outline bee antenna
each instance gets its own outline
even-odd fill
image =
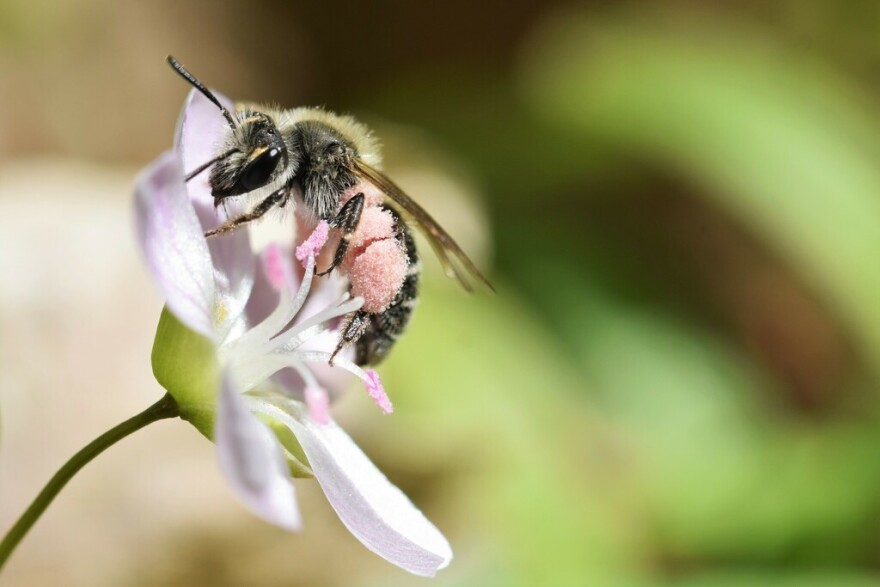
[[[227,109],[223,106],[212,92],[197,78],[192,74],[179,62],[173,56],[168,55],[166,59],[169,64],[176,72],[220,109],[221,112],[233,130],[237,127],[235,120]]]
[[[223,153],[199,166],[185,176],[185,181],[187,182],[203,172],[204,170],[218,162],[224,160],[239,150],[234,148]]]

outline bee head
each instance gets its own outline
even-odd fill
[[[230,128],[225,147],[218,156],[200,166],[185,177],[188,181],[212,165],[209,181],[216,204],[224,198],[245,194],[264,187],[276,178],[290,161],[288,151],[275,123],[270,116],[264,113],[248,109],[234,116],[202,82],[169,54],[167,61],[173,70],[216,106],[226,120]],[[283,160],[286,165],[278,167]]]
[[[224,198],[248,193],[263,187],[272,182],[285,167],[280,163],[288,161],[288,153],[281,134],[272,119],[267,115],[258,111],[245,110],[239,114],[237,125],[232,130],[230,155],[216,163],[211,170],[209,181],[214,199],[218,201]]]

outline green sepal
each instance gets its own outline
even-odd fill
[[[276,421],[269,419],[264,419],[264,421],[276,435],[285,450],[290,472],[293,478],[315,478],[304,452],[295,436],[290,429]]]
[[[190,422],[208,439],[212,439],[220,374],[216,348],[211,340],[185,326],[165,307],[162,311],[158,324],[151,357],[154,376],[175,400],[179,406],[181,418]]]

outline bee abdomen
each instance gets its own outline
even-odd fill
[[[405,330],[411,318],[418,301],[418,293],[421,264],[416,251],[414,241],[407,227],[400,221],[399,217],[394,211],[390,210],[397,223],[396,237],[406,250],[408,259],[408,266],[406,276],[397,294],[390,304],[381,312],[369,314],[369,324],[355,345],[355,360],[358,365],[375,365],[385,358],[395,343]]]
[[[369,324],[366,330],[356,343],[356,362],[360,365],[375,365],[387,356],[394,344],[406,329],[416,305],[419,275],[411,275],[405,280],[400,292],[397,297],[383,312],[369,315]]]

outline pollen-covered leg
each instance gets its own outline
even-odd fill
[[[205,233],[205,237],[211,237],[220,234],[232,231],[254,220],[258,219],[264,215],[270,210],[276,206],[283,207],[287,202],[289,198],[289,191],[287,187],[284,187],[271,194],[262,201],[251,211],[234,218],[228,220],[223,224],[216,228]]]
[[[347,254],[350,242],[360,220],[364,208],[365,198],[364,193],[359,193],[349,199],[339,212],[329,223],[330,227],[342,229],[343,233],[334,255],[334,258],[330,266],[324,271],[316,274],[320,276],[328,274],[342,262]]]
[[[355,342],[364,334],[370,322],[368,313],[360,310],[352,315],[344,324],[340,331],[341,335],[340,341],[330,357],[328,364],[332,365],[335,357],[338,353],[346,347]]]

